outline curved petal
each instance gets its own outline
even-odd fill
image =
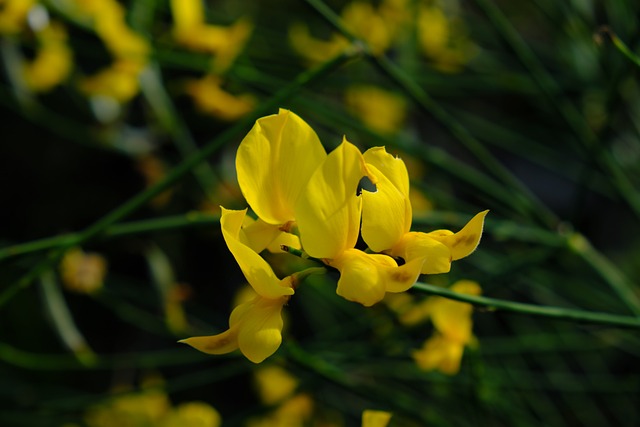
[[[355,246],[359,235],[362,200],[356,194],[361,177],[369,175],[360,150],[344,138],[342,144],[329,154],[327,158],[315,172],[298,200],[295,213],[303,248],[310,256],[318,258],[334,258],[347,249]]]
[[[313,129],[299,117],[290,111],[280,109],[278,114],[260,118],[241,143],[237,151],[236,164],[239,185],[248,203],[260,218],[271,224],[283,224],[294,219],[294,205],[305,185],[313,173],[326,157],[325,151]]]
[[[207,354],[214,354],[214,355],[230,353],[238,348],[238,328],[230,328],[224,332],[211,336],[201,336],[193,337],[178,341],[178,342],[187,344],[200,351]]]
[[[381,252],[392,248],[411,227],[411,207],[409,198],[396,188],[390,180],[373,165],[368,164],[369,171],[377,178],[376,191],[370,192],[363,189],[362,194],[363,209],[362,214],[362,237],[372,251]]]
[[[424,259],[421,271],[422,274],[437,274],[449,272],[451,264],[451,251],[446,245],[433,238],[429,234],[418,232],[409,232],[404,235],[398,243],[389,253],[393,256],[397,256],[402,258],[408,263],[416,259]]]
[[[261,297],[256,303],[242,318],[242,323],[239,325],[238,344],[241,351],[248,359],[255,363],[259,363],[274,353],[279,347],[282,341],[282,333],[283,323],[281,312],[283,305],[287,300],[285,297],[278,300],[268,300]]]
[[[428,233],[430,237],[441,242],[450,248],[453,261],[466,257],[471,254],[477,247],[480,241],[483,229],[485,215],[490,211],[486,210],[475,215],[465,226],[462,230],[454,234],[447,230],[438,230]]]
[[[349,301],[357,302],[368,307],[382,300],[386,292],[386,288],[381,276],[379,265],[397,266],[394,260],[390,257],[383,255],[370,255],[356,249],[348,249],[333,261],[332,265],[340,271],[340,277],[337,286],[336,293]]]
[[[409,178],[407,168],[403,160],[388,153],[386,151],[385,147],[372,147],[363,154],[366,163],[375,166],[406,198],[409,194]]]
[[[425,342],[422,348],[413,352],[413,357],[420,369],[427,371],[437,369],[446,374],[452,375],[456,374],[459,370],[464,348],[461,344],[447,340],[446,338],[437,333]]]
[[[240,233],[243,220],[246,214],[246,209],[241,211],[229,210],[222,207],[222,215],[220,220],[223,236],[228,247],[242,271],[246,279],[256,292],[263,297],[274,299],[286,295],[291,295],[295,292],[292,288],[281,285],[281,281],[277,277],[269,265],[261,256],[240,240]]]
[[[436,329],[449,340],[462,344],[466,344],[470,342],[472,337],[472,314],[473,308],[471,304],[455,301],[440,297],[433,297],[431,307],[431,319]],[[475,295],[480,295],[481,289],[477,283],[472,281],[462,280],[455,283],[451,288],[452,291],[460,293]]]

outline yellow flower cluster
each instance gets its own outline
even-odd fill
[[[314,258],[328,267],[340,271],[336,294],[368,307],[382,300],[386,293],[404,292],[413,286],[419,275],[449,272],[452,261],[465,257],[475,250],[480,240],[486,211],[479,213],[457,234],[444,229],[427,233],[411,231],[412,211],[409,195],[409,179],[404,161],[387,153],[383,147],[374,147],[364,153],[344,138],[342,144],[327,155],[314,129],[291,111],[280,110],[278,114],[260,118],[238,147],[236,162],[239,185],[249,205],[258,217],[257,221],[246,220],[246,210],[234,211],[222,208],[221,227],[226,243],[249,283],[258,294],[253,300],[239,305],[231,313],[228,330],[218,335],[189,338],[183,341],[201,351],[212,354],[222,354],[238,349],[251,361],[259,363],[276,351],[282,340],[282,307],[294,295],[301,280],[319,269],[304,270],[282,279],[277,278],[270,265],[258,254],[264,249],[281,243],[302,250],[306,257]],[[369,248],[365,250],[355,247],[360,236]]]

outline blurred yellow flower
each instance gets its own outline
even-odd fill
[[[362,414],[362,427],[386,427],[391,419],[392,415],[391,413],[385,411],[373,410],[365,410]]]
[[[422,348],[413,352],[414,359],[420,368],[427,371],[435,369],[450,375],[456,374],[459,370],[464,348],[473,342],[472,325],[472,317],[473,308],[471,304],[459,302],[441,297],[431,297],[427,300],[429,305],[429,313],[436,332],[424,344]],[[455,292],[473,295],[481,294],[481,288],[475,281],[461,280],[451,285],[451,290]]]
[[[26,23],[27,16],[30,10],[37,2],[37,0],[0,0],[0,34],[16,34],[22,31]]]
[[[108,67],[91,76],[82,79],[79,84],[81,91],[90,96],[105,97],[113,99],[121,103],[125,103],[133,98],[139,91],[139,85],[138,76],[142,69],[141,64],[135,61],[118,60]]]
[[[219,427],[221,424],[221,418],[217,410],[208,404],[203,402],[188,402],[179,405],[171,410],[161,421],[158,425],[160,427]]]
[[[407,106],[405,98],[395,93],[380,88],[375,86],[369,86],[362,85],[349,87],[345,92],[345,101],[348,108],[369,127],[379,132],[387,134],[397,132],[402,126],[406,118]]]
[[[212,71],[217,74],[223,73],[233,62],[242,50],[250,35],[253,27],[249,21],[241,19],[231,26],[226,27],[206,24],[203,2],[199,0],[171,0],[171,7],[174,19],[173,33],[176,41],[184,46],[193,50],[216,54],[212,64]]]
[[[71,72],[73,63],[72,52],[67,43],[67,35],[63,25],[52,23],[37,32],[37,36],[39,41],[39,47],[33,60],[23,65],[23,76],[26,86],[31,90],[35,92],[45,92],[51,89],[63,81]]]
[[[299,384],[298,380],[281,367],[274,365],[258,369],[255,373],[255,382],[259,397],[264,404],[269,405],[274,405],[283,401],[292,396]]]
[[[256,102],[255,98],[250,95],[234,95],[222,89],[222,80],[218,77],[210,74],[198,79],[193,79],[188,81],[185,86],[185,92],[190,95],[198,109],[202,112],[226,121],[233,121],[245,115],[255,108]]]
[[[107,261],[102,255],[95,253],[85,253],[79,248],[74,248],[67,251],[61,261],[60,270],[62,282],[65,288],[71,291],[90,294],[97,291],[102,288],[107,269]]]

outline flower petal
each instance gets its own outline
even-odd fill
[[[486,210],[475,215],[465,226],[462,230],[454,234],[447,230],[439,230],[428,233],[429,236],[443,243],[451,249],[452,260],[457,260],[465,257],[471,254],[477,247],[480,241],[483,229],[484,219],[489,210]]]
[[[407,168],[404,162],[399,158],[387,153],[385,147],[372,147],[363,154],[366,163],[374,166],[405,196],[409,196],[409,180]]]
[[[411,227],[411,207],[409,198],[396,188],[388,178],[374,166],[369,164],[368,168],[377,180],[375,192],[370,192],[363,189],[362,194],[363,205],[362,218],[362,237],[372,251],[381,252],[392,248]]]
[[[362,416],[362,427],[386,427],[391,419],[392,415],[391,413],[385,411],[371,410],[364,410]]]
[[[340,271],[340,278],[337,285],[336,293],[349,301],[357,302],[368,307],[382,300],[386,292],[386,288],[381,276],[381,272],[379,266],[384,265],[392,267],[397,265],[393,259],[385,255],[370,255],[356,249],[348,249],[332,262],[332,265]]]
[[[259,363],[274,353],[279,347],[282,341],[282,333],[283,323],[281,312],[283,305],[287,300],[285,297],[278,300],[268,300],[263,298],[259,298],[254,306],[243,316],[238,337],[238,342],[241,352],[250,360],[255,363]]]
[[[423,259],[421,274],[437,274],[449,272],[451,264],[451,251],[446,245],[433,238],[429,234],[418,232],[409,232],[404,235],[398,243],[390,252],[391,255],[401,257],[408,263],[415,259]]]
[[[367,169],[359,149],[344,138],[342,144],[328,155],[326,159],[313,175],[307,184],[296,205],[296,218],[304,250],[313,257],[320,258],[334,258],[347,249],[354,247],[359,235],[362,200],[356,193],[360,179],[367,174]]]
[[[466,344],[470,342],[472,337],[472,320],[471,316],[473,311],[472,305],[440,297],[430,297],[431,305],[431,318],[435,328],[444,336],[449,340],[462,344]],[[462,280],[455,283],[450,289],[455,292],[473,295],[479,295],[481,292],[481,287],[475,282],[466,280]]]
[[[222,215],[220,220],[223,236],[228,247],[242,271],[246,279],[256,292],[263,297],[274,299],[286,295],[291,295],[295,292],[292,288],[281,285],[281,281],[277,277],[267,262],[261,256],[240,240],[240,233],[243,220],[246,214],[246,209],[240,211],[232,210],[228,210],[222,207]]]
[[[230,328],[224,332],[211,336],[200,336],[188,338],[178,342],[187,344],[200,351],[209,354],[226,354],[238,349],[238,328]]]
[[[283,224],[294,219],[294,205],[306,183],[317,168],[326,158],[325,150],[313,129],[299,117],[290,111],[280,109],[278,114],[260,118],[240,144],[237,152],[236,165],[239,185],[248,203],[260,218],[271,224]]]

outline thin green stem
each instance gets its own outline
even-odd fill
[[[169,230],[194,226],[199,226],[214,225],[219,223],[219,215],[197,212],[191,212],[185,215],[179,215],[153,219],[117,224],[108,227],[101,233],[100,238],[106,238]],[[74,241],[78,238],[78,233],[71,233],[58,236],[46,238],[5,247],[0,249],[0,261],[12,257],[55,248],[65,246]]]
[[[154,186],[135,196],[81,232],[57,249],[51,252],[27,273],[17,281],[11,284],[0,293],[0,307],[4,305],[21,290],[30,286],[34,280],[60,260],[65,251],[70,247],[79,245],[100,235],[106,228],[132,213],[147,202],[174,184],[188,173],[196,166],[214,153],[223,146],[232,141],[258,118],[276,108],[284,101],[294,96],[303,87],[319,80],[348,61],[362,54],[362,50],[355,46],[341,54],[317,67],[302,73],[291,83],[279,91],[250,114],[223,132],[216,138],[178,165],[159,182]]]
[[[484,307],[491,311],[503,311],[528,315],[555,319],[572,321],[624,328],[640,329],[640,318],[604,313],[570,309],[521,303],[491,298],[458,293],[436,286],[423,283],[416,283],[412,289],[422,293],[439,296],[458,301],[469,303],[479,307]]]
[[[598,37],[606,36],[613,44],[618,50],[621,53],[637,66],[640,67],[640,57],[636,54],[607,26],[602,26],[599,30],[597,34]]]
[[[563,94],[553,77],[543,66],[539,60],[495,3],[487,0],[476,0],[476,2],[483,10],[500,35],[511,48],[537,85],[552,107],[555,108],[583,146],[583,150],[592,156],[604,173],[607,174],[622,200],[630,206],[636,216],[640,217],[640,195],[612,155],[599,144],[597,135],[590,129],[581,113]]]

